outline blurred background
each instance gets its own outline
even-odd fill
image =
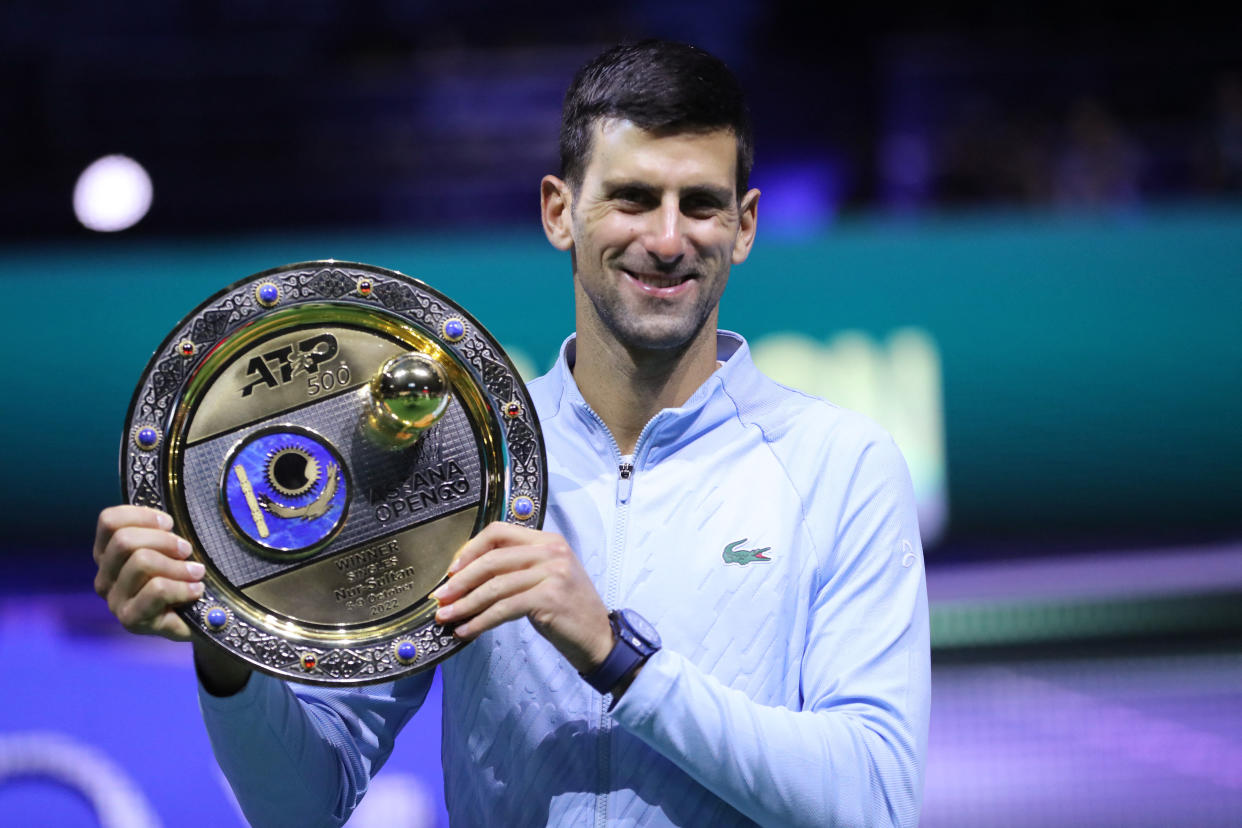
[[[933,624],[933,711],[923,825],[1242,825],[1242,97],[1242,15],[1115,4],[885,4],[882,10],[777,2],[596,2],[567,13],[565,4],[375,0],[132,0],[119,4],[7,0],[0,7],[0,277],[6,310],[0,338],[7,479],[0,539],[0,823],[16,825],[242,825],[201,730],[186,649],[124,634],[92,591],[90,544],[97,510],[120,499],[116,457],[130,395],[152,352],[180,318],[224,285],[282,263],[329,257],[378,264],[425,280],[471,310],[506,346],[528,378],[546,370],[573,323],[568,261],[544,242],[536,214],[538,177],[556,169],[560,99],[576,67],[616,40],[656,35],[697,43],[726,59],[748,89],[756,130],[761,235],[751,260],[733,273],[721,323],[747,335],[763,368],[782,381],[865,412],[892,430],[908,459],[918,494]],[[436,714],[416,716],[352,825],[444,826]]]

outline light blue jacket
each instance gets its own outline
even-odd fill
[[[857,414],[779,386],[757,372],[742,338],[722,331],[717,340],[722,367],[680,408],[661,411],[642,431],[625,478],[616,442],[583,400],[571,375],[572,339],[552,372],[531,384],[550,460],[546,530],[563,535],[579,555],[607,606],[633,608],[656,626],[664,642],[613,710],[524,619],[493,630],[443,663],[443,758],[447,804],[454,825],[800,825],[912,825],[918,821],[929,713],[929,632],[922,555],[910,478],[899,451],[885,431]],[[337,825],[347,817],[429,689],[428,673],[357,691],[294,687],[256,673],[241,693],[224,699],[199,694],[216,755],[253,825]]]

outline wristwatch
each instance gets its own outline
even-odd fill
[[[622,609],[609,612],[609,619],[614,638],[614,646],[603,662],[594,671],[582,675],[585,681],[600,693],[605,694],[612,692],[621,681],[641,665],[662,646],[661,640],[654,627],[635,611],[628,609]]]

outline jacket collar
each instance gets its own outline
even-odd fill
[[[720,329],[717,333],[717,361],[723,363],[680,407],[663,409],[655,415],[642,432],[633,462],[637,468],[661,460],[738,413],[734,398],[746,398],[767,380],[759,372],[751,358],[748,344],[741,335]],[[572,414],[601,453],[617,451],[615,442],[599,417],[582,397],[572,373],[576,352],[576,335],[571,335],[562,344],[558,360],[545,379],[552,384],[550,397],[556,402],[550,416]]]

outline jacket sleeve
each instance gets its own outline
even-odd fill
[[[364,688],[330,689],[291,685],[256,671],[241,691],[230,697],[212,697],[199,685],[200,706],[215,755],[249,823],[256,828],[268,826],[340,826],[346,821],[366,791],[370,778],[389,757],[396,735],[424,701],[433,679],[430,670],[387,684]]]
[[[611,712],[615,720],[738,810],[763,825],[912,825],[918,823],[929,712],[930,680],[929,625],[922,557],[913,493],[905,462],[886,434],[863,449],[840,508],[813,515],[815,497],[804,499],[808,521],[825,550],[813,590],[801,672],[801,709],[763,706],[721,683],[680,654],[662,649],[649,660]]]

